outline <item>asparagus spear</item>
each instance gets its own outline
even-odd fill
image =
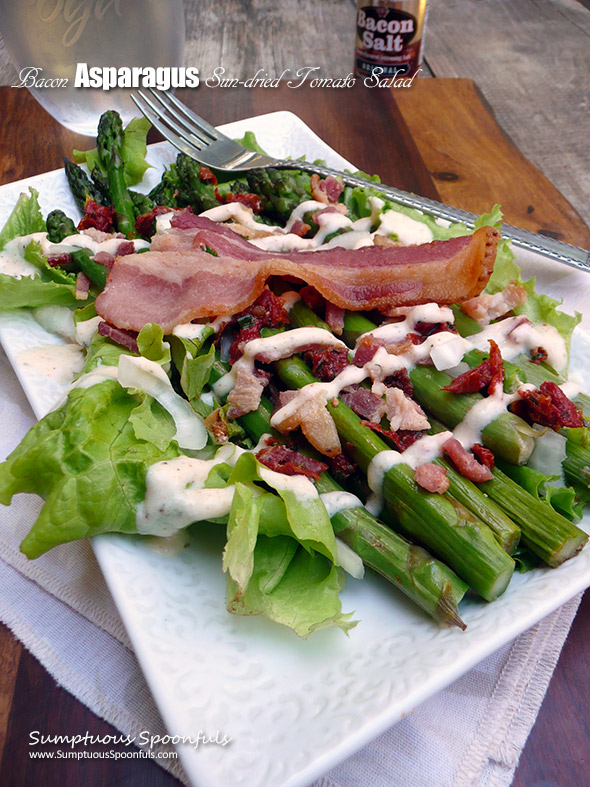
[[[49,213],[46,220],[47,236],[48,240],[54,243],[60,243],[66,237],[76,234],[78,231],[73,221],[62,210],[54,210]]]
[[[498,469],[494,471],[494,480],[479,485],[481,490],[503,509],[521,528],[523,543],[551,566],[555,566],[577,553],[584,545],[588,538],[586,534],[548,506],[542,503],[520,487]],[[345,330],[349,331],[348,339],[367,331],[372,323],[361,315],[348,314],[345,318]],[[307,319],[313,319],[313,312],[300,304],[296,304],[291,311],[291,319],[300,324]],[[438,417],[440,415],[430,400],[425,406]]]
[[[103,204],[103,197],[81,167],[64,157],[65,174],[73,196],[80,211],[84,213],[85,209],[86,199],[89,197],[99,204]]]
[[[447,564],[483,598],[490,602],[506,589],[514,569],[514,562],[499,545],[488,527],[451,496],[427,493],[413,481],[413,471],[409,466],[399,463],[384,474],[383,493],[385,502],[394,512],[404,533],[422,543]],[[372,431],[363,425],[360,418],[342,402],[327,404],[342,440],[352,446],[354,459],[362,470],[366,473],[372,460],[380,453],[388,450],[388,445]],[[276,362],[277,374],[289,388],[300,388],[317,381],[300,358],[296,357]]]
[[[121,118],[117,112],[110,110],[102,115],[99,122],[97,140],[97,148],[98,156],[107,176],[111,200],[116,212],[116,218],[117,228],[128,237],[135,237],[135,215],[133,202],[130,196],[125,182],[124,165],[122,157],[123,129]]]
[[[372,515],[362,506],[341,511],[331,518],[335,533],[360,556],[365,564],[379,573],[395,585],[406,595],[441,624],[466,628],[456,608],[467,589],[467,585],[448,567],[428,554],[424,549],[409,543]],[[258,410],[241,417],[239,421],[254,440],[258,440],[264,434],[274,431],[270,425],[272,406],[264,397]],[[320,493],[342,489],[327,472],[323,472],[315,485]],[[211,379],[221,376],[223,368],[219,363],[215,369]]]

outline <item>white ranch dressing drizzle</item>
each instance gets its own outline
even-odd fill
[[[320,498],[324,505],[328,513],[330,519],[337,514],[345,510],[357,507],[363,507],[361,500],[353,494],[342,490],[333,490],[335,491],[325,492],[320,494]]]
[[[32,241],[36,241],[40,242],[47,234],[43,232],[39,232],[17,237],[8,242],[0,252],[0,272],[20,280],[23,276],[31,278],[39,275],[39,269],[34,265],[24,259],[24,252],[26,248]]]
[[[112,237],[102,241],[98,241],[83,232],[79,234],[75,234],[65,237],[60,243],[54,243],[48,240],[47,233],[41,233],[40,243],[42,254],[47,255],[70,253],[79,249],[87,249],[95,254],[99,252],[105,252],[115,256],[121,243],[126,242],[133,243],[135,250],[146,248],[150,245],[147,241],[140,239],[136,239],[128,241],[124,238],[118,237]]]
[[[563,370],[567,363],[567,349],[563,338],[554,326],[543,323],[534,326],[522,316],[515,316],[503,319],[486,327],[479,333],[467,337],[468,341],[477,349],[487,351],[489,347],[489,339],[494,340],[500,348],[503,359],[510,361],[520,353],[524,351],[531,351],[542,346],[547,352],[547,362],[558,371]]]
[[[469,449],[476,443],[480,443],[482,432],[490,423],[507,410],[507,406],[520,398],[518,392],[511,394],[505,394],[501,386],[497,386],[494,393],[476,402],[468,411],[464,418],[453,431],[453,436],[462,444],[465,449]],[[521,390],[527,387],[521,385]]]
[[[402,245],[412,245],[428,243],[433,240],[433,233],[427,224],[413,219],[405,214],[394,210],[389,210],[381,214],[380,224],[375,234],[389,236],[395,234]]]
[[[231,370],[212,385],[214,393],[219,396],[225,396],[234,386],[238,370],[244,366],[253,371],[256,356],[262,353],[269,362],[279,360],[290,356],[300,347],[308,345],[333,346],[346,348],[345,344],[325,329],[313,327],[303,327],[277,334],[273,336],[254,339],[246,343],[243,348],[243,354],[233,366]]]
[[[70,383],[76,374],[80,372],[84,364],[83,348],[77,344],[69,344],[44,345],[30,348],[19,353],[18,358],[20,364],[29,371],[40,377],[63,385]]]
[[[427,435],[419,439],[402,453],[392,450],[385,450],[380,452],[371,460],[367,472],[367,479],[369,487],[372,491],[374,496],[370,503],[372,511],[382,509],[382,491],[384,476],[393,467],[401,464],[410,466],[414,471],[418,466],[430,462],[442,455],[442,445],[453,435],[449,430],[435,435]]]
[[[238,202],[232,202],[216,206],[199,214],[199,215],[216,222],[224,222],[232,219],[245,227],[252,229],[273,232],[278,230],[282,232],[282,228],[264,224],[255,220],[252,210]]]
[[[88,320],[78,322],[75,328],[76,338],[79,344],[89,347],[98,329],[98,326],[102,319],[99,315]]]
[[[173,329],[171,333],[176,337],[191,340],[200,339],[205,331],[209,326],[207,324],[193,323],[189,322],[189,323],[178,324]]]

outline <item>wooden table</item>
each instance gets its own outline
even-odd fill
[[[347,91],[298,89],[236,90],[199,89],[182,95],[207,117],[221,123],[279,109],[293,110],[331,145],[365,171],[379,172],[385,182],[479,212],[486,210],[497,200],[503,204],[508,221],[590,248],[590,232],[568,202],[519,152],[499,129],[470,80],[424,80],[409,91],[352,89]],[[98,761],[31,760],[28,756],[28,734],[31,729],[108,734],[114,731],[59,687],[30,654],[5,629],[0,627],[0,785],[54,784],[67,779],[69,784],[96,786],[118,783],[164,786],[179,783],[156,765],[146,760]],[[520,787],[540,783],[565,787],[589,784],[586,761],[590,752],[586,710],[590,705],[590,594],[586,595],[570,634],[538,720],[521,759],[515,782]],[[23,90],[0,89],[0,151],[0,184],[61,166],[61,158],[74,147],[87,146],[87,141],[58,126]]]

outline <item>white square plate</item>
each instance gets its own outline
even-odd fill
[[[169,732],[174,736],[231,738],[229,745],[203,744],[178,746],[184,767],[193,784],[214,787],[237,785],[264,787],[305,785],[348,756],[426,699],[590,584],[590,548],[556,570],[538,569],[526,575],[516,575],[507,592],[490,606],[469,597],[460,607],[468,630],[441,630],[380,577],[370,574],[361,582],[348,578],[342,598],[344,611],[353,611],[360,622],[347,638],[340,630],[318,631],[305,641],[265,619],[234,617],[225,612],[221,554],[225,534],[220,526],[193,527],[187,548],[169,556],[153,549],[145,539],[111,534],[94,538],[93,547]],[[236,122],[222,128],[233,137],[254,130],[262,147],[277,157],[306,155],[309,159],[324,158],[333,168],[351,167],[293,114],[280,112]],[[0,315],[0,338],[38,417],[43,416],[63,394],[63,386],[37,377],[18,360],[24,349],[61,341],[43,331],[28,312]],[[21,192],[31,185],[39,190],[43,213],[59,206],[71,215],[78,214],[61,169],[0,188],[0,227],[5,221]],[[167,144],[150,147],[149,158],[156,168],[147,172],[146,188],[158,180],[162,165],[175,159]],[[590,389],[590,375],[582,360],[590,345],[583,333],[574,341],[573,368],[586,374],[585,385]],[[546,270],[548,264],[529,254],[519,259],[528,269]],[[562,269],[552,277],[558,282]]]

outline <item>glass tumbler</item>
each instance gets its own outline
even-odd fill
[[[129,98],[130,90],[119,87],[107,90],[98,87],[74,87],[77,64],[85,64],[89,67],[177,67],[183,65],[185,34],[183,0],[0,0],[0,30],[12,62],[20,76],[14,85],[24,84],[44,108],[61,124],[81,134],[95,135],[99,116],[107,109],[117,109],[126,121],[139,113]],[[68,80],[65,86],[46,87],[38,85],[40,80]]]

